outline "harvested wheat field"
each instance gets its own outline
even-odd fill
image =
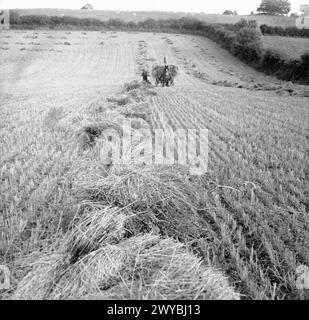
[[[146,33],[58,31],[1,31],[0,36],[0,194],[0,263],[10,270],[10,285],[0,292],[0,299],[200,299],[217,300],[262,299],[266,300],[307,299],[306,292],[296,287],[300,266],[309,266],[309,130],[308,87],[285,83],[257,72],[235,58],[210,40],[196,36]],[[160,129],[208,129],[209,144],[208,172],[201,176],[192,176],[185,165],[145,165],[147,155],[142,153],[143,139],[136,138],[132,149],[139,156],[129,165],[111,162],[107,148],[105,132],[112,130],[124,134],[123,124],[129,119],[135,132],[143,128]],[[159,87],[141,83],[141,70],[163,63],[164,55],[168,63],[179,67],[174,87]]]

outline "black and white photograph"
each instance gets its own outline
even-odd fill
[[[113,316],[117,318],[177,315],[183,317],[206,315],[205,301],[232,300],[251,301],[309,301],[309,0],[219,0],[215,1],[139,0],[0,0],[0,302],[23,300],[95,300],[105,304],[101,317]],[[145,306],[141,301],[157,301]]]

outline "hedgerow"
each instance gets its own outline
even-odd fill
[[[260,29],[263,35],[274,35],[288,37],[298,37],[309,38],[309,30],[307,29],[299,29],[296,27],[289,27],[285,28],[277,26],[275,26],[275,27],[264,24],[260,26]]]

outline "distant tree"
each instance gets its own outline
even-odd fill
[[[84,10],[93,10],[94,9],[92,5],[88,3],[89,4],[87,4],[80,9]]]
[[[299,14],[295,13],[291,13],[290,16],[290,17],[295,18],[299,17]]]
[[[238,15],[238,13],[235,9],[233,12],[233,15]]]
[[[233,15],[233,11],[229,10],[225,10],[223,13],[223,15]]]
[[[251,11],[251,15],[254,15],[254,11]]]
[[[291,5],[289,1],[287,0],[262,0],[261,4],[260,5],[257,9],[257,11],[264,14],[273,15],[286,15],[290,12],[291,8]]]

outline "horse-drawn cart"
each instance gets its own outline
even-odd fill
[[[152,69],[152,76],[153,76],[155,80],[156,86],[161,83],[163,87],[166,86],[174,85],[174,79],[177,75],[178,71],[178,67],[173,65],[168,65],[162,66],[158,65],[154,65]]]

